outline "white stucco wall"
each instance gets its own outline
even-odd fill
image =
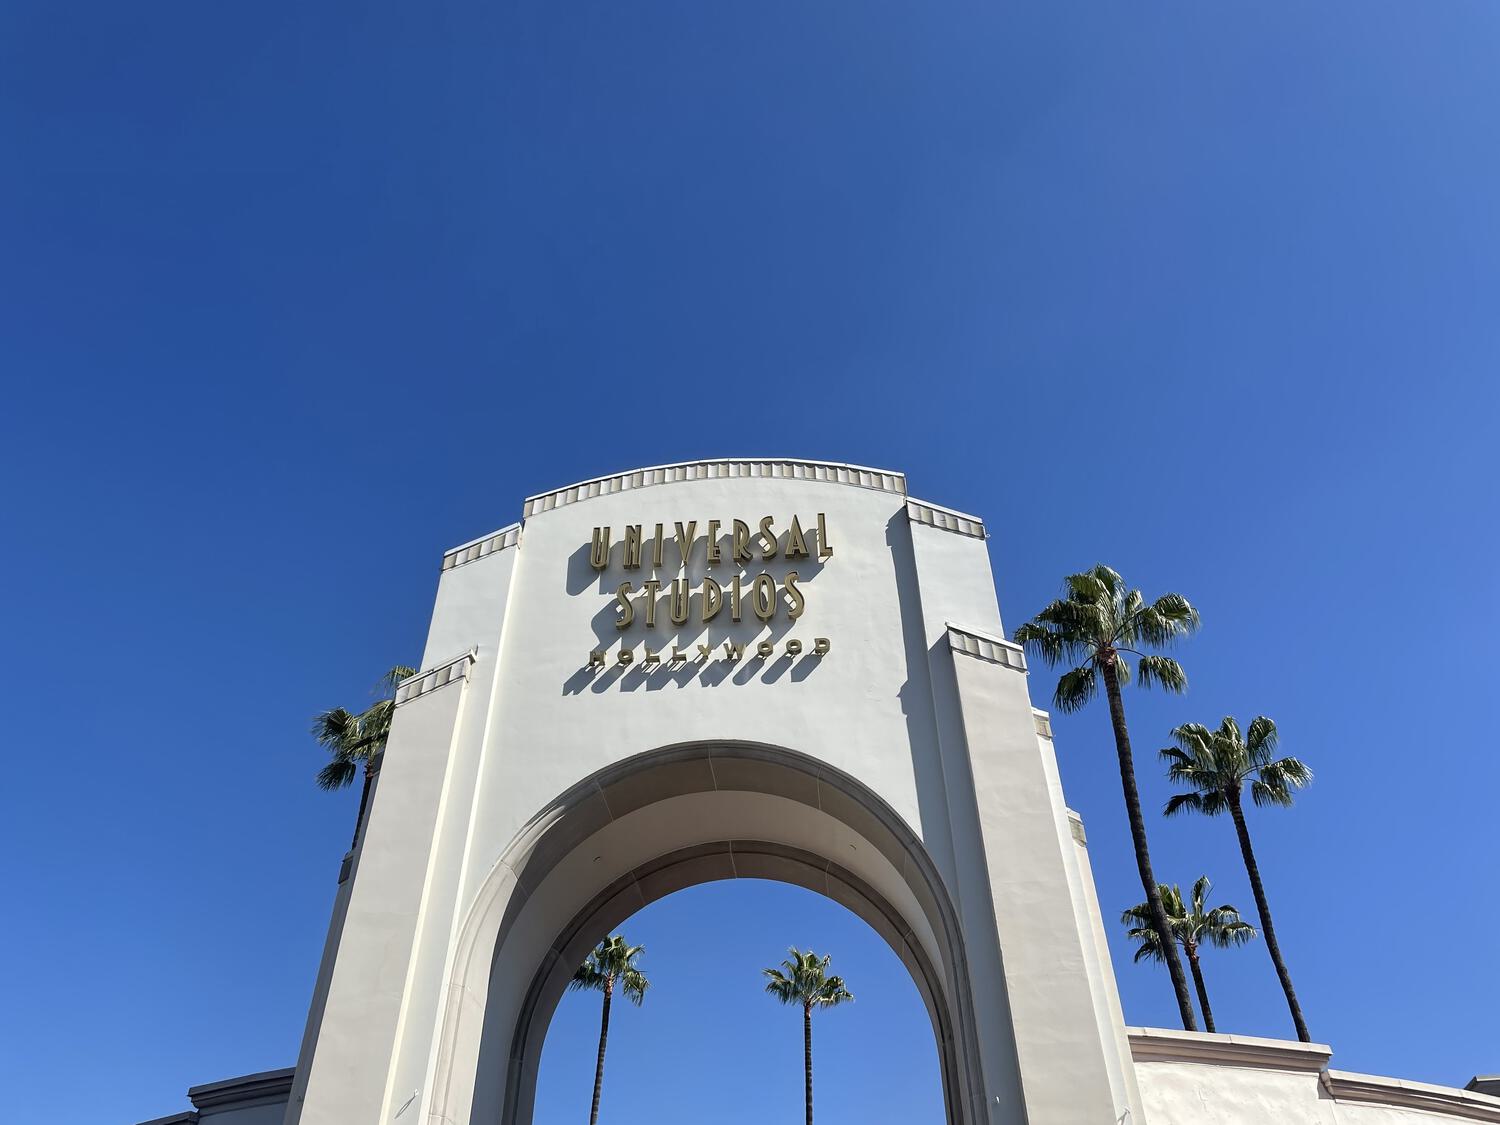
[[[909,499],[900,473],[797,461],[718,461],[637,471],[531,498],[522,523],[452,552],[444,563],[419,685],[403,688],[341,927],[321,979],[287,1122],[315,1125],[417,1118],[454,1125],[527,1118],[509,1099],[525,1082],[526,1057],[515,1054],[539,947],[558,939],[532,927],[528,896],[551,902],[547,925],[585,907],[609,863],[576,878],[569,860],[545,888],[518,881],[527,841],[573,787],[660,748],[754,743],[783,750],[845,779],[826,794],[846,801],[836,816],[857,832],[876,806],[904,826],[955,920],[940,952],[959,1052],[960,1089],[950,1089],[950,1121],[994,1125],[1089,1123],[1133,1106],[1112,981],[1102,972],[1081,871],[1048,740],[1032,711],[1022,654],[1003,640],[984,527],[977,519]],[[795,570],[806,609],[793,621],[783,592],[772,620],[700,620],[703,580],[771,574],[781,592]],[[634,625],[616,629],[616,587],[682,577],[694,594],[689,622],[645,627],[638,592]],[[657,806],[631,838],[663,853],[695,841],[670,811],[671,771],[641,777]],[[735,518],[757,531],[769,515],[779,542],[775,557],[735,565],[706,559],[710,519],[726,553]],[[660,523],[667,537],[662,560],[626,568],[621,543],[626,527],[640,526],[649,542]],[[476,1049],[464,1029],[483,1012],[483,1085],[469,1096]],[[786,834],[783,820],[761,814],[738,830],[773,843]],[[684,665],[640,666],[647,645],[666,656],[676,643],[693,655]],[[791,517],[808,533],[812,557],[786,558]],[[610,565],[591,566],[593,530],[611,527]],[[689,520],[697,523],[686,566],[672,534]],[[726,641],[747,646],[738,662],[722,659]],[[872,796],[864,809],[847,801],[851,785]],[[594,649],[609,653],[603,669],[588,665]],[[614,663],[623,642],[638,662]],[[826,656],[811,655],[818,637],[832,644]],[[767,659],[754,654],[759,641],[776,646]]]
[[[1327,1066],[1331,1053],[1328,1046],[1240,1036],[1132,1028],[1130,1038],[1147,1121],[1152,1125],[1454,1125],[1458,1122],[1500,1122],[1500,1099],[1453,1088],[1339,1071]]]

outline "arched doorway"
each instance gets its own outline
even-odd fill
[[[804,1066],[801,1011],[766,996],[762,968],[779,964],[791,945],[832,956],[832,970],[845,980],[856,1001],[813,1016],[816,1119],[819,1125],[857,1125],[887,1121],[913,1125],[942,1125],[945,1109],[936,1043],[922,998],[904,967],[881,936],[846,908],[821,894],[778,881],[742,878],[700,884],[665,896],[626,919],[615,931],[646,950],[639,963],[651,980],[644,1004],[636,1008],[615,996],[610,1023],[600,1120],[608,1125],[636,1122],[699,1121],[736,1125],[802,1120]],[[569,991],[559,1001],[548,1027],[539,1066],[532,1125],[581,1125],[587,1118],[596,1066],[602,998],[598,993]]]
[[[625,760],[574,786],[534,817],[492,869],[462,929],[443,1014],[432,1109],[435,1117],[481,1125],[530,1125],[540,1055],[549,1022],[574,968],[597,941],[634,912],[674,891],[711,881],[738,878],[772,879],[805,887],[844,905],[874,928],[908,969],[931,1019],[941,1070],[948,1123],[976,1121],[983,1099],[962,937],[949,896],[919,839],[878,797],[852,778],[795,751],[757,744],[715,743],[662,748]]]

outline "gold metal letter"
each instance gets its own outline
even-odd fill
[[[791,639],[786,642],[786,653],[791,656],[796,656],[801,654],[803,648],[802,641],[795,639]]]
[[[670,586],[669,597],[669,615],[673,624],[682,625],[688,621],[690,605],[690,598],[687,579],[673,579]]]
[[[707,527],[707,564],[713,565],[721,562],[721,554],[718,539],[718,533],[720,526],[720,520],[708,520]]]
[[[652,564],[654,568],[659,569],[663,566],[663,524],[657,522],[654,532],[652,554]]]
[[[705,576],[702,588],[702,606],[701,617],[703,624],[711,621],[722,608],[723,600],[722,588],[716,580]]]
[[[768,573],[761,573],[754,579],[752,591],[752,604],[755,615],[762,621],[768,621],[774,616],[776,607],[776,586],[773,578]]]
[[[824,559],[832,556],[834,552],[829,542],[826,527],[825,514],[820,512],[817,516],[817,537],[819,545],[819,558]]]
[[[740,622],[742,609],[741,602],[741,578],[738,574],[731,579],[731,595],[730,599],[731,617],[732,622]]]
[[[604,667],[606,662],[606,652],[603,650],[592,650],[589,655],[588,667],[591,669],[595,667]]]
[[[744,648],[743,644],[730,641],[726,641],[724,645],[726,659],[733,661],[738,661],[743,656]]]
[[[603,570],[607,568],[609,562],[610,546],[610,527],[594,527],[590,558],[591,566],[597,570]]]
[[[622,648],[618,654],[617,659],[617,663],[622,666],[628,665],[633,662],[633,651],[628,648]]]
[[[774,653],[774,643],[770,641],[760,641],[757,646],[757,655],[761,658],[770,658]]]
[[[820,656],[827,654],[831,647],[831,643],[829,639],[825,637],[815,637],[814,642],[813,655]]]
[[[787,559],[808,558],[810,555],[798,517],[793,515],[788,535],[788,543],[784,554]]]
[[[626,628],[634,621],[634,608],[629,596],[633,589],[633,583],[627,581],[621,584],[617,591],[616,596],[619,606],[621,616],[616,622],[616,627],[622,630]]]
[[[799,576],[796,571],[789,571],[784,578],[784,586],[786,595],[792,600],[788,610],[788,618],[794,621],[801,616],[805,608],[805,597],[796,586]]]
[[[643,541],[641,525],[627,525],[624,531],[623,566],[628,569],[637,569],[641,566]]]
[[[681,565],[685,568],[689,561],[695,536],[697,522],[690,521],[685,525],[680,521],[675,523],[676,541],[679,549]]]
[[[763,540],[761,559],[770,559],[776,557],[779,549],[776,537],[770,528],[773,521],[773,516],[766,516],[761,519],[759,526],[759,533]]]
[[[750,549],[750,527],[742,520],[736,518],[733,522],[732,543],[732,561],[736,563],[753,561],[753,555]]]
[[[660,664],[660,658],[658,653],[646,646],[644,652],[644,657],[642,661],[642,666],[655,666]]]
[[[657,597],[661,589],[661,584],[659,580],[652,579],[642,583],[642,592],[644,596],[644,607],[645,611],[644,622],[647,627],[655,627]]]

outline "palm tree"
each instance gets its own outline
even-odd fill
[[[819,957],[811,951],[804,953],[793,947],[779,968],[765,968],[763,973],[768,979],[764,990],[785,1004],[799,1004],[803,1011],[806,1125],[813,1125],[812,1015],[814,1008],[831,1007],[854,999],[841,977],[826,975],[832,959],[829,955]]]
[[[1216,1028],[1200,964],[1199,949],[1208,944],[1222,948],[1246,943],[1256,936],[1254,928],[1242,920],[1236,908],[1227,904],[1208,909],[1205,904],[1213,885],[1205,874],[1193,884],[1190,904],[1185,904],[1178,886],[1159,885],[1158,890],[1175,938],[1187,956],[1207,1031],[1215,1032]],[[1145,959],[1164,960],[1156,929],[1152,926],[1149,905],[1142,903],[1123,912],[1121,921],[1130,927],[1127,936],[1138,943],[1134,958],[1137,963]]]
[[[628,999],[639,1007],[650,982],[635,962],[644,952],[644,946],[629,946],[619,934],[607,938],[594,949],[575,973],[569,985],[570,990],[590,990],[603,992],[601,1027],[589,1125],[596,1125],[598,1119],[612,999],[617,985]]]
[[[323,790],[337,790],[351,785],[363,766],[363,784],[351,850],[358,845],[375,772],[373,761],[385,748],[389,735],[394,709],[394,695],[397,684],[417,673],[415,668],[394,665],[375,687],[381,698],[357,716],[340,706],[315,716],[312,732],[317,742],[329,751],[330,759],[316,774],[316,782]]]
[[[1178,662],[1165,656],[1141,652],[1142,647],[1160,648],[1195,630],[1200,620],[1197,612],[1181,594],[1167,593],[1148,605],[1138,590],[1128,589],[1118,572],[1098,564],[1092,570],[1065,578],[1066,596],[1049,604],[1033,620],[1016,629],[1015,640],[1050,666],[1072,665],[1059,679],[1054,695],[1054,707],[1065,713],[1079,710],[1096,695],[1102,679],[1108,700],[1122,784],[1140,879],[1155,930],[1163,949],[1185,1030],[1196,1030],[1196,1019],[1181,964],[1152,870],[1121,691],[1133,674],[1127,657],[1136,657],[1136,673],[1142,687],[1157,685],[1179,694],[1186,689],[1186,676]]]
[[[1225,717],[1215,732],[1195,722],[1176,727],[1171,734],[1178,745],[1161,750],[1161,756],[1170,763],[1169,779],[1191,786],[1191,791],[1174,795],[1165,806],[1166,816],[1189,810],[1212,816],[1228,811],[1234,823],[1268,949],[1283,989],[1299,1040],[1310,1043],[1310,1036],[1286,966],[1280,950],[1258,865],[1254,854],[1242,806],[1244,784],[1248,781],[1254,805],[1291,806],[1294,790],[1312,782],[1312,771],[1296,757],[1275,757],[1278,739],[1274,721],[1262,715],[1252,721],[1244,738],[1233,717]]]

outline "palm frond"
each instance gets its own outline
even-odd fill
[[[1092,663],[1071,670],[1060,677],[1054,695],[1054,705],[1059,712],[1070,713],[1079,710],[1098,692],[1098,674]]]
[[[347,787],[353,784],[358,774],[358,767],[353,760],[342,758],[335,758],[323,766],[316,774],[315,781],[320,789],[331,791]]]
[[[1165,690],[1180,694],[1187,690],[1187,678],[1181,666],[1176,660],[1160,655],[1151,654],[1140,656],[1137,661],[1139,680],[1142,687],[1160,686]]]

